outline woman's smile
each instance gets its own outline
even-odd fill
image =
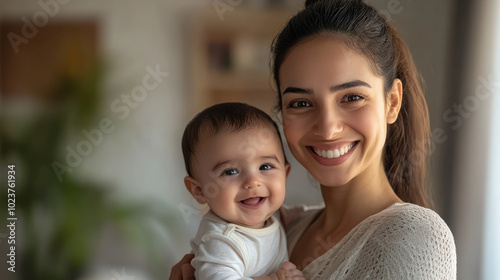
[[[306,148],[310,153],[315,160],[322,165],[327,166],[332,166],[339,165],[343,163],[350,158],[355,149],[357,144],[360,141],[356,141],[346,145],[343,145],[339,148],[327,148],[323,149],[319,148],[316,148],[312,146],[307,146]]]
[[[338,144],[332,144],[335,145],[332,147],[323,147],[311,146],[307,146],[307,148],[314,152],[317,155],[324,158],[338,158],[346,154],[354,147],[357,142],[347,143],[349,144],[340,145],[340,147],[341,148],[335,147],[335,146],[339,146]]]

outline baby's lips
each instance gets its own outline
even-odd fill
[[[251,197],[253,198],[249,198],[241,201],[241,203],[245,204],[246,205],[255,205],[259,203],[261,199],[261,197]]]

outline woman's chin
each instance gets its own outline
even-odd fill
[[[317,180],[320,185],[324,187],[338,187],[343,186],[347,184],[351,181],[351,178],[349,178],[342,176],[332,176],[332,174],[328,175],[330,176],[320,176],[322,175],[315,176],[313,175]]]

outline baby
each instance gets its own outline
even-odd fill
[[[182,139],[182,150],[188,176],[184,180],[186,188],[199,203],[208,204],[210,211],[203,216],[197,235],[190,243],[195,256],[191,263],[196,270],[195,275],[197,280],[214,279],[212,280],[253,279],[266,280],[303,279],[302,274],[288,259],[286,236],[277,212],[284,200],[286,178],[291,168],[286,160],[278,128],[272,119],[263,111],[243,103],[222,103],[208,108],[197,115],[186,127]]]

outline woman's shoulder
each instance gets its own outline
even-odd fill
[[[409,203],[396,203],[375,215],[372,222],[377,224],[379,229],[383,231],[401,231],[419,233],[439,233],[448,235],[453,238],[451,231],[443,219],[433,210]]]
[[[385,247],[388,251],[392,248],[399,251],[404,250],[416,254],[441,256],[446,255],[448,260],[452,262],[456,257],[456,249],[453,234],[443,219],[433,210],[409,203],[399,203],[393,205],[377,214],[369,222],[372,229],[372,237],[379,245]]]
[[[369,264],[382,274],[392,278],[387,275],[400,275],[407,279],[433,276],[432,279],[456,279],[456,249],[452,233],[442,218],[435,211],[409,203],[398,203],[374,215],[365,221],[365,233],[369,233],[363,244],[363,254],[361,262]]]

